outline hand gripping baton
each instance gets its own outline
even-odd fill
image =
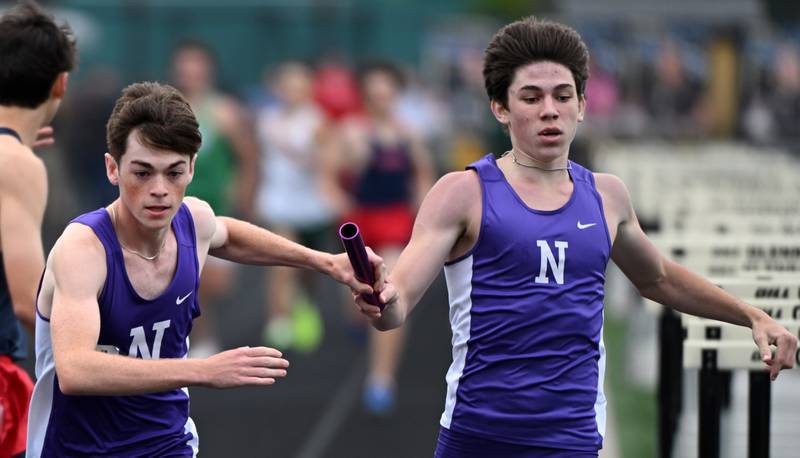
[[[361,236],[359,228],[355,223],[349,222],[345,222],[339,229],[339,234],[357,279],[362,282],[372,286],[375,281],[373,269],[369,261],[364,242]],[[378,293],[374,293],[367,295],[362,295],[367,302],[378,307],[382,310],[385,306],[380,302]]]

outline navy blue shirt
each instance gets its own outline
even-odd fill
[[[24,359],[27,355],[27,342],[25,337],[25,333],[15,315],[6,278],[3,262],[3,256],[0,252],[0,355],[8,355],[14,360],[19,360]]]
[[[20,324],[15,315],[11,299],[4,267],[2,253],[0,253],[0,355],[8,355],[14,360],[19,360],[24,359],[27,355],[27,340]],[[4,127],[0,127],[0,135],[8,135],[17,139],[21,144],[21,139],[18,133],[12,129]]]

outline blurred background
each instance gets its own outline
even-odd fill
[[[71,218],[109,203],[117,195],[104,174],[105,122],[121,89],[132,82],[151,79],[174,84],[186,93],[199,116],[204,143],[198,159],[199,176],[189,192],[211,201],[218,213],[242,217],[322,250],[340,251],[335,228],[382,187],[362,188],[368,156],[384,154],[391,145],[406,145],[405,206],[413,212],[423,190],[442,174],[459,169],[489,152],[501,155],[511,144],[489,112],[481,71],[483,50],[499,26],[532,13],[575,26],[591,49],[591,76],[587,88],[587,115],[569,157],[593,169],[620,174],[630,188],[643,226],[657,238],[680,214],[709,215],[705,204],[764,194],[788,220],[797,221],[796,197],[800,143],[800,7],[793,0],[227,0],[41,0],[58,19],[70,23],[78,38],[79,68],[71,75],[68,97],[55,121],[57,145],[39,152],[49,166],[50,194],[44,235],[47,250]],[[192,388],[192,415],[199,429],[201,457],[413,457],[433,455],[445,391],[444,375],[451,360],[446,289],[441,278],[430,288],[404,334],[378,341],[354,315],[345,290],[318,275],[215,263],[204,274],[201,296],[204,315],[192,336],[194,357],[241,345],[271,344],[285,352],[292,364],[287,378],[268,388],[221,391]],[[696,423],[664,429],[659,417],[658,311],[643,306],[620,273],[609,267],[605,335],[610,418],[604,457],[695,456]],[[774,432],[771,456],[796,456],[796,435]],[[779,386],[797,392],[797,377],[786,376],[773,390],[773,399],[784,398]],[[723,437],[733,440],[739,419],[724,423]],[[722,456],[745,456],[745,449],[731,444]],[[384,256],[393,257],[395,247],[387,244]],[[693,406],[684,400],[684,420]]]

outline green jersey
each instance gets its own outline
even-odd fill
[[[197,154],[193,179],[187,190],[186,194],[207,201],[217,215],[229,215],[232,209],[232,191],[231,186],[234,176],[234,170],[236,158],[230,141],[220,131],[214,118],[214,109],[219,102],[217,96],[212,95],[203,99],[195,109],[202,138],[202,145]]]

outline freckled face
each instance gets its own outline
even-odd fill
[[[139,223],[148,228],[156,229],[168,226],[177,212],[193,175],[194,161],[188,155],[171,151],[159,150],[140,143],[138,132],[134,130],[128,137],[126,152],[122,156],[119,165],[110,155],[106,156],[107,173],[111,182],[119,186],[120,198],[123,204]]]

